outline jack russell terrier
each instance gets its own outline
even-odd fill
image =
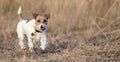
[[[37,41],[39,41],[41,43],[40,48],[44,51],[46,47],[47,37],[46,36],[47,24],[49,16],[47,15],[41,15],[34,13],[33,15],[33,19],[29,20],[22,19],[22,16],[21,5],[18,10],[18,13],[20,21],[19,22],[17,26],[17,32],[19,40],[19,44],[21,49],[25,49],[26,48],[23,39],[24,41],[24,37],[26,36],[28,40],[28,47],[30,51],[33,51],[34,46],[34,42]]]

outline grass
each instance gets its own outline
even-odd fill
[[[29,0],[19,0],[19,4],[16,0],[0,0],[0,49],[0,61],[7,62],[11,62],[9,61],[16,62],[65,62],[119,62],[120,60],[120,47],[120,20],[120,1],[118,0]],[[20,3],[21,6],[22,4],[23,12],[23,17],[26,18],[32,18],[32,14],[36,12],[37,13],[48,13],[50,14],[50,18],[48,24],[49,27],[47,31],[48,41],[47,53],[44,54],[40,53],[35,54],[24,51],[20,51],[19,48],[18,44],[18,40],[16,32],[16,26],[19,21],[17,18],[17,11]]]

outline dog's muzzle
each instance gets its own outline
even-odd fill
[[[47,25],[45,24],[41,24],[41,26],[40,24],[36,30],[36,32],[41,32],[46,30],[47,29]]]
[[[42,29],[40,30],[45,30],[46,28],[46,26],[45,28],[42,24],[40,28]]]

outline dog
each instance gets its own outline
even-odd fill
[[[46,47],[47,40],[46,33],[47,28],[47,24],[49,17],[48,15],[42,15],[34,13],[33,15],[33,19],[29,20],[22,19],[22,10],[21,5],[18,10],[19,20],[20,20],[18,24],[17,25],[17,33],[19,41],[19,44],[21,49],[25,49],[26,47],[24,43],[24,40],[23,42],[25,35],[27,38],[28,42],[27,42],[29,50],[32,51],[34,50],[34,42],[39,41],[41,43],[40,48],[44,51]]]

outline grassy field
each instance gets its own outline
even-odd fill
[[[17,0],[0,0],[0,49],[0,62],[119,62],[120,60],[120,1],[118,0],[18,0],[18,3]],[[32,14],[35,13],[48,13],[50,14],[50,18],[48,22],[48,26],[47,35],[48,38],[47,51],[46,53],[40,53],[39,51],[35,53],[32,53],[28,51],[21,51],[19,48],[18,44],[18,40],[16,32],[16,26],[19,21],[17,16],[17,12],[19,5],[21,5],[23,9],[23,18],[28,19],[32,18]]]

